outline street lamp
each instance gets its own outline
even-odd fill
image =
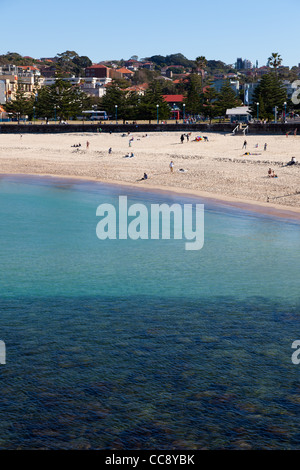
[[[33,120],[35,123],[35,106],[33,106]]]
[[[278,108],[276,105],[274,109],[275,123],[277,123],[277,108]]]
[[[284,124],[286,122],[286,118],[287,106],[287,102],[284,102],[285,109],[284,118]]]
[[[55,125],[56,123],[56,105],[54,105],[55,119]]]
[[[116,123],[117,125],[117,111],[118,105],[115,105],[115,111]]]
[[[185,120],[185,102],[183,105],[183,123]]]
[[[259,119],[259,102],[255,103],[257,104],[257,122]]]
[[[159,124],[159,104],[156,105],[157,109],[157,124]]]

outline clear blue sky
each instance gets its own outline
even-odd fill
[[[134,0],[72,0],[53,0],[46,2],[39,0],[0,0],[1,35],[0,53],[15,52],[37,58],[54,56],[58,53],[73,49],[80,55],[87,55],[94,62],[111,59],[129,59],[133,54],[141,58],[157,54],[164,55],[180,52],[190,59],[203,55],[208,59],[218,59],[228,63],[234,63],[237,57],[247,58],[253,62],[258,60],[260,66],[264,65],[272,52],[279,52],[283,59],[283,64],[291,66],[300,64],[299,31],[300,0],[268,0],[236,1],[226,2],[222,0],[209,1],[197,0],[182,1],[176,0],[153,0],[149,2]]]

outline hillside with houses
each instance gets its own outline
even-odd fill
[[[193,60],[188,59],[180,53],[167,56],[154,56],[141,59],[134,55],[127,60],[113,60],[94,63],[86,56],[80,56],[74,51],[67,51],[52,57],[45,57],[37,59],[15,53],[10,53],[0,56],[0,90],[1,120],[9,120],[15,113],[24,114],[15,104],[21,99],[31,101],[31,110],[26,113],[31,119],[35,113],[35,103],[42,94],[41,89],[54,87],[58,80],[87,96],[86,106],[98,109],[107,109],[108,114],[114,114],[114,107],[118,106],[121,114],[126,100],[131,103],[131,110],[148,95],[148,100],[152,90],[156,90],[154,95],[158,93],[168,107],[163,109],[162,105],[152,103],[152,118],[155,114],[155,106],[160,106],[161,118],[178,120],[196,116],[204,119],[224,116],[224,110],[228,107],[243,106],[252,108],[252,118],[271,118],[271,111],[263,113],[268,104],[258,93],[259,87],[264,77],[273,73],[285,94],[276,106],[284,118],[297,113],[299,106],[292,99],[297,90],[300,77],[300,64],[290,67],[284,66],[279,54],[273,53],[263,66],[238,57],[234,64],[226,64],[219,60],[208,60],[202,55]],[[127,113],[129,119],[137,117],[133,113]],[[77,113],[71,113],[67,118],[75,118]],[[123,105],[119,102],[122,93]],[[116,88],[120,91],[117,99]],[[127,114],[123,110],[123,118]],[[219,102],[223,100],[223,107]]]

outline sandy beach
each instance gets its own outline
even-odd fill
[[[220,199],[228,201],[254,204],[260,207],[273,207],[294,212],[300,214],[300,164],[284,166],[294,156],[297,162],[300,160],[300,136],[246,136],[247,148],[242,150],[245,137],[217,134],[207,134],[208,142],[195,140],[198,134],[193,133],[181,143],[180,138],[182,133],[174,132],[144,134],[136,133],[128,135],[103,133],[87,134],[72,133],[68,134],[0,134],[0,174],[23,174],[64,176],[123,184],[136,185],[142,188],[168,190]],[[276,172],[277,178],[268,177],[269,167]],[[169,166],[171,159],[174,163],[174,170],[171,174]],[[140,181],[145,171],[148,176],[147,181]],[[126,158],[132,152],[134,157]],[[80,143],[82,147],[72,147]],[[267,150],[263,150],[266,142]],[[244,155],[248,151],[252,155]]]

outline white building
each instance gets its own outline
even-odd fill
[[[224,85],[229,81],[229,83],[233,91],[238,95],[240,85],[239,80],[231,80],[223,79],[214,80],[214,81],[212,85],[218,93],[219,93]]]
[[[239,107],[233,108],[226,110],[226,116],[230,117],[231,122],[234,123],[238,122],[247,123],[251,120],[250,109],[248,106],[243,106]]]
[[[63,80],[75,86],[79,86],[82,91],[87,94],[93,96],[102,97],[106,92],[105,86],[113,80],[106,77],[101,78],[95,77],[73,77],[75,76],[67,78],[63,78]],[[47,78],[43,78],[43,86],[50,86],[54,84],[58,78],[51,77]]]

